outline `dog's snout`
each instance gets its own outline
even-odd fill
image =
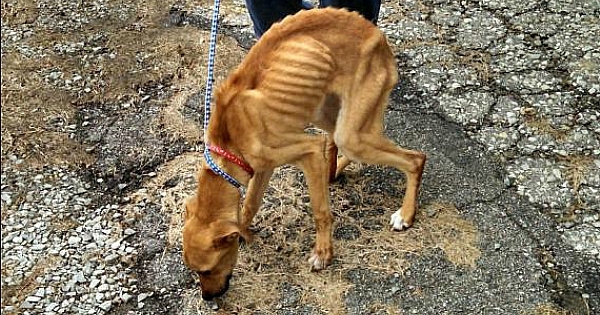
[[[215,293],[213,293],[202,291],[202,299],[206,301],[210,301],[214,299],[222,296],[227,290],[228,289],[223,289]]]
[[[203,289],[205,288],[202,288],[202,299],[206,301],[210,301],[216,298],[220,297],[226,293],[229,288],[231,277],[232,279],[232,274],[228,274],[224,283],[223,287],[218,291],[213,293],[214,292],[208,292]]]

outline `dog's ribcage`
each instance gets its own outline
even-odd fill
[[[335,63],[327,47],[312,38],[306,37],[297,40],[289,41],[282,44],[274,53],[273,58],[269,58],[269,64],[263,64],[261,85],[261,89],[268,99],[277,102],[300,106],[286,106],[287,110],[306,110],[306,106],[315,106],[322,100],[332,79],[335,67]]]

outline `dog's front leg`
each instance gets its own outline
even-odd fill
[[[269,180],[273,173],[273,169],[268,169],[264,171],[255,173],[249,183],[248,189],[243,204],[241,216],[239,221],[240,223],[240,232],[245,241],[249,243],[252,239],[252,233],[249,228],[255,215],[260,207],[261,206],[264,192],[268,185]]]
[[[320,270],[331,264],[333,256],[332,237],[332,227],[333,217],[330,211],[328,186],[329,174],[329,167],[327,157],[321,149],[321,146],[316,143],[315,149],[304,156],[300,163],[300,165],[306,177],[315,223],[316,231],[316,239],[313,251],[309,261],[312,270]]]

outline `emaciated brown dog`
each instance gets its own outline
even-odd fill
[[[316,240],[309,262],[314,270],[321,270],[331,263],[333,255],[332,238],[332,216],[329,208],[328,181],[338,175],[350,161],[393,166],[405,173],[407,179],[405,195],[400,209],[391,216],[391,224],[394,229],[401,230],[412,225],[417,205],[418,193],[426,156],[422,153],[399,148],[383,135],[383,118],[390,92],[397,82],[397,71],[394,57],[382,32],[359,14],[337,9],[313,9],[295,14],[272,26],[249,52],[244,61],[218,88],[208,129],[208,141],[241,158],[255,170],[253,176],[236,164],[218,155],[212,155],[219,166],[248,188],[242,209],[240,191],[204,165],[198,174],[198,192],[186,203],[186,218],[183,234],[183,258],[187,266],[199,274],[203,299],[221,296],[227,289],[237,257],[239,237],[250,238],[249,226],[261,204],[262,196],[274,169],[285,164],[298,165],[305,174],[316,227]],[[310,123],[327,131],[327,137],[308,134],[304,130]],[[338,147],[343,156],[337,160]]]

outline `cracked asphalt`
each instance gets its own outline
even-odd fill
[[[332,187],[337,246],[362,249],[339,255],[328,272],[314,274],[301,267],[311,246],[310,214],[302,177],[295,169],[284,168],[274,176],[256,225],[259,242],[241,249],[241,264],[228,301],[219,312],[248,314],[600,314],[600,40],[600,2],[596,0],[491,0],[469,1],[441,0],[383,1],[379,23],[397,56],[400,81],[391,96],[385,132],[400,145],[428,153],[421,195],[422,214],[413,234],[389,237],[384,226],[400,194],[393,187],[404,179],[395,169],[357,166]],[[58,1],[2,1],[2,314],[193,314],[214,312],[200,301],[196,283],[180,261],[181,204],[195,188],[194,172],[200,159],[204,69],[211,4],[194,1],[139,2],[62,0]],[[221,80],[255,42],[243,0],[223,4],[216,77]],[[452,204],[463,225],[453,225],[442,241],[424,249],[401,248],[407,238],[417,237],[445,213],[430,211],[432,204]],[[450,258],[447,246],[473,227],[476,242],[467,246],[476,252],[473,264],[461,264]],[[369,248],[390,249],[378,244],[380,240],[398,240],[398,257],[391,255],[367,261]],[[243,295],[254,290],[258,296]]]

